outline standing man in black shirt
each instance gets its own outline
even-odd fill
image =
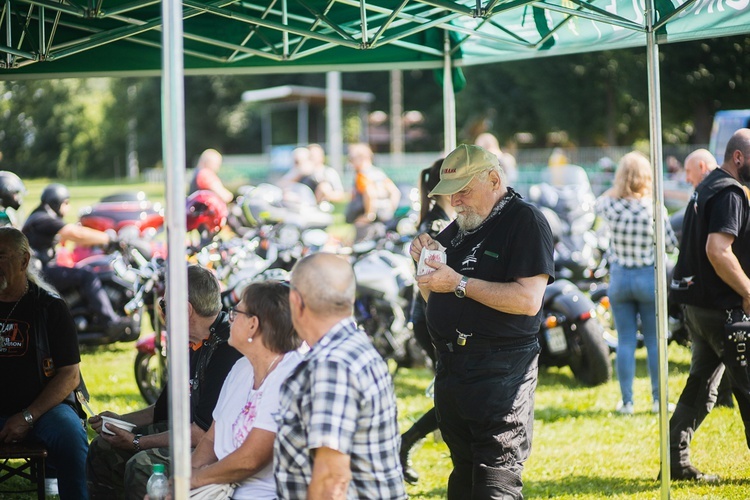
[[[426,315],[432,342],[438,352],[435,388],[435,402],[440,430],[450,450],[454,468],[449,479],[447,498],[522,499],[522,470],[531,448],[534,394],[537,382],[539,345],[536,335],[540,327],[542,302],[546,286],[553,280],[553,243],[551,231],[542,213],[507,186],[506,176],[495,155],[478,146],[461,145],[445,158],[440,173],[440,181],[430,195],[449,195],[458,218],[434,239],[427,234],[420,234],[411,245],[411,256],[418,261],[422,248],[446,250],[447,264],[429,263],[434,272],[418,277],[418,285],[427,302]]]
[[[120,416],[108,411],[89,419],[91,426],[100,434],[91,443],[86,465],[86,471],[91,499],[142,499],[146,493],[146,484],[155,462],[169,465],[169,442],[168,387],[165,387],[156,403],[141,410]],[[230,326],[228,315],[221,310],[219,283],[210,271],[197,265],[188,266],[188,321],[190,344],[190,373],[191,443],[194,448],[213,422],[213,412],[225,378],[241,354],[228,344]],[[127,421],[138,426],[131,432],[107,426],[114,434],[103,433],[101,414]]]
[[[670,466],[672,478],[717,483],[719,476],[703,473],[691,464],[689,453],[692,437],[716,402],[717,387],[726,367],[745,428],[746,440],[750,448],[750,383],[747,366],[732,362],[732,348],[737,354],[737,347],[725,341],[724,329],[730,311],[750,316],[750,207],[747,188],[742,184],[750,182],[750,129],[744,128],[735,132],[727,144],[723,165],[712,172],[698,185],[686,209],[680,253],[670,288],[675,301],[685,304],[685,317],[692,339],[692,353],[690,373],[670,422]]]

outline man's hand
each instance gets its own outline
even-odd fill
[[[9,418],[7,420],[4,427],[0,431],[0,442],[7,443],[13,443],[22,441],[25,439],[31,428],[20,412],[13,415]]]
[[[108,442],[115,448],[126,450],[134,450],[133,443],[133,439],[135,438],[135,434],[110,424],[106,428],[115,434],[113,435],[102,432],[100,434],[101,438]]]
[[[102,432],[102,427],[103,423],[102,416],[106,416],[122,420],[121,416],[113,412],[109,411],[104,411],[98,415],[94,415],[88,419],[89,424],[93,430],[99,434],[103,433]]]
[[[432,250],[439,250],[440,246],[438,242],[433,239],[430,235],[426,233],[422,233],[416,237],[413,241],[410,246],[410,254],[414,261],[418,263],[422,249],[425,248]]]
[[[453,293],[461,280],[461,275],[447,265],[438,261],[427,261],[426,265],[436,270],[434,271],[417,277],[417,283],[420,289],[430,290],[430,292],[445,293]]]

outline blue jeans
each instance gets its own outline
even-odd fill
[[[522,500],[522,471],[531,451],[535,392],[537,382],[539,345],[534,338],[528,345],[496,349],[482,349],[461,351],[459,346],[455,352],[440,352],[436,369],[435,397],[438,425],[450,452],[454,468],[449,477],[447,499],[452,500]]]
[[[623,403],[633,402],[633,383],[636,368],[635,355],[637,344],[638,320],[640,316],[641,330],[647,351],[648,369],[651,381],[652,396],[654,401],[659,400],[658,385],[658,362],[656,316],[655,277],[653,266],[627,268],[612,263],[610,271],[609,297],[618,337],[618,344],[616,356],[616,370],[620,386]]]
[[[88,500],[88,494],[85,470],[85,463],[88,450],[88,439],[82,420],[71,406],[66,404],[59,404],[37,419],[27,438],[43,443],[48,451],[48,461],[54,468],[57,474],[59,491],[61,500]],[[0,426],[4,426],[7,418],[0,416]]]

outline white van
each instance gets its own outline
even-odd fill
[[[709,146],[710,152],[716,157],[718,166],[723,163],[726,145],[734,132],[741,128],[750,128],[750,108],[743,110],[736,110],[718,111],[715,115],[712,128]]]

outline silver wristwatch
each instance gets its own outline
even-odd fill
[[[141,436],[142,438],[142,434],[136,434],[133,439],[132,441],[133,447],[137,452],[141,452],[140,440]]]
[[[468,278],[465,276],[461,276],[460,282],[457,286],[454,291],[455,295],[459,298],[464,298],[466,295],[466,287],[468,282]]]
[[[33,427],[34,422],[34,418],[27,408],[24,408],[21,412],[25,420],[29,426],[29,427]]]

